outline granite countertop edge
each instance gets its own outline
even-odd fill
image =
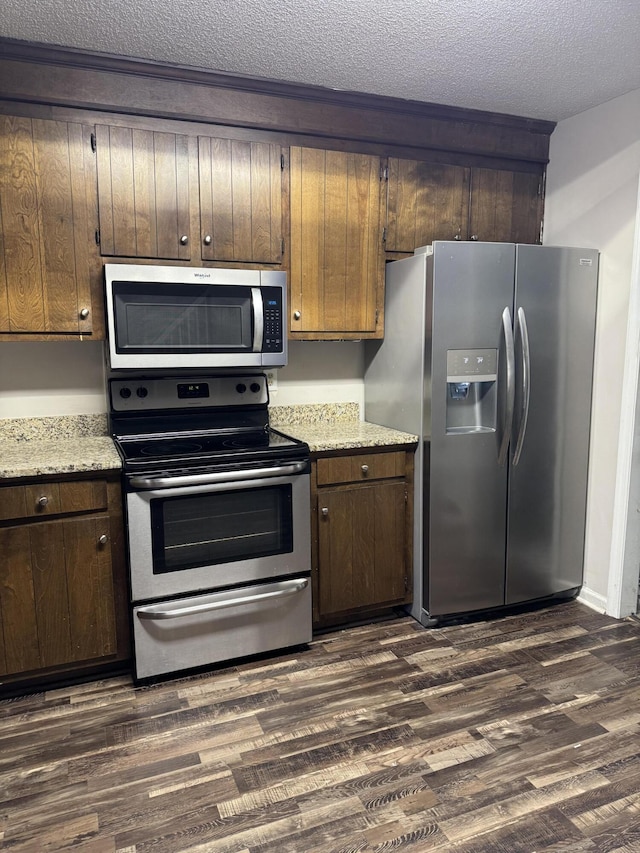
[[[121,460],[112,439],[106,432],[106,416],[63,416],[54,418],[0,420],[0,480],[4,480],[94,472],[109,472],[121,470]],[[312,453],[355,449],[366,447],[386,447],[415,444],[418,440],[417,436],[356,419],[357,408],[348,404],[336,410],[326,406],[279,407],[272,419],[273,428],[307,443]]]
[[[291,436],[307,443],[312,453],[331,451],[348,450],[369,447],[388,447],[417,444],[418,436],[367,422],[361,421],[353,424],[328,422],[316,425],[279,425],[275,428]]]
[[[92,472],[120,472],[122,463],[112,439],[108,436],[84,436],[86,437],[65,438],[54,441],[42,439],[23,440],[0,438],[0,479],[12,479]]]

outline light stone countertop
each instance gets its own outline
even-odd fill
[[[337,403],[335,404],[306,404],[291,406],[271,406],[270,411],[270,423],[272,427],[307,443],[312,452],[318,452],[366,447],[386,447],[398,445],[417,443],[418,436],[360,420],[358,403]]]
[[[106,415],[72,415],[55,417],[8,419],[0,419],[0,479],[46,476],[80,472],[117,471],[121,469],[121,460],[113,442],[107,434]]]
[[[107,416],[98,414],[35,418],[0,419],[0,480],[84,472],[117,471],[121,469],[121,460],[112,439],[107,435]],[[270,407],[270,422],[273,428],[306,442],[313,453],[317,452],[366,447],[385,447],[414,443],[418,440],[416,436],[359,420],[359,408],[357,403],[311,404]]]
[[[365,422],[345,423],[326,422],[313,425],[305,424],[278,425],[274,427],[291,436],[306,442],[312,452],[319,452],[335,450],[346,450],[364,447],[387,447],[414,443],[418,441],[417,436],[381,426]]]

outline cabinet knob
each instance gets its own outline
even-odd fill
[[[181,245],[187,245],[188,241],[188,235],[182,235],[179,241]]]
[[[108,541],[108,537],[106,534],[102,534],[99,538],[98,541],[100,545],[105,545]]]
[[[461,234],[459,232],[455,234],[454,239],[454,240],[459,241],[462,239],[461,236]]]
[[[369,466],[365,464],[364,463],[361,467],[361,470],[364,475],[366,475],[367,474],[369,470]]]
[[[328,516],[329,511],[327,507],[323,507],[321,510],[321,514],[325,517]]]
[[[85,307],[80,310],[79,315],[81,319],[86,319],[89,317],[90,311],[89,309]]]
[[[203,241],[205,245],[210,245],[212,241],[212,237],[208,234],[204,236]]]
[[[478,235],[474,235],[476,234],[472,235],[471,234],[470,239],[472,241],[478,241]]]
[[[49,501],[49,500],[48,496],[44,495],[38,499],[37,504],[40,508],[44,508],[48,505]]]
[[[293,316],[295,320],[299,320],[301,317],[301,312],[299,311],[294,311]]]

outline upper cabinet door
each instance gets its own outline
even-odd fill
[[[190,260],[191,254],[189,191],[189,136],[126,127],[98,126],[96,130],[99,210],[101,255],[136,258]]]
[[[201,238],[201,256],[203,260],[280,264],[282,260],[282,192],[283,154],[281,146],[267,143],[205,137],[198,137]]]
[[[381,164],[378,156],[293,147],[290,151],[291,265],[290,331],[297,337],[309,339],[338,339],[383,337],[382,313],[384,278],[381,220]]]
[[[471,195],[469,225],[469,235],[472,240],[503,242],[540,243],[543,203],[541,174],[479,168],[473,168],[471,172]]]
[[[435,240],[466,239],[469,208],[469,169],[464,167],[393,158],[388,159],[387,217],[385,247],[386,251],[411,253],[418,247],[429,245]]]
[[[93,330],[89,283],[90,276],[88,190],[95,178],[90,139],[91,128],[74,123],[5,116],[0,116],[0,333],[69,334],[88,334]]]

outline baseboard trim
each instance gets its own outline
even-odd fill
[[[583,586],[576,600],[584,604],[594,610],[602,614],[606,613],[607,600],[606,597]]]

